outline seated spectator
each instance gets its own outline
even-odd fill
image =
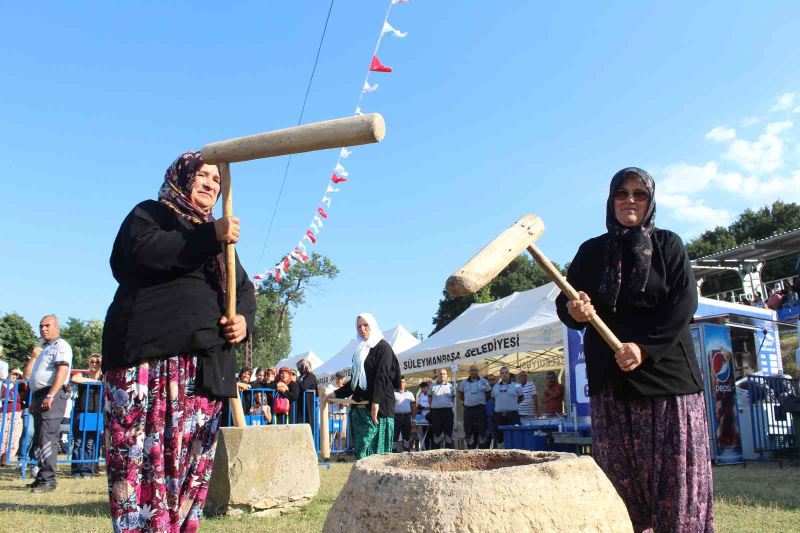
[[[791,285],[786,289],[786,293],[782,303],[782,307],[786,308],[791,307],[798,305],[799,301],[798,300],[798,296],[793,285]]]
[[[779,310],[781,307],[783,299],[779,286],[777,286],[772,290],[770,291],[770,295],[767,300],[767,307],[773,310]]]
[[[763,308],[767,305],[766,304],[761,295],[760,292],[756,291],[753,297],[752,304],[754,307]]]
[[[0,414],[5,410],[4,420],[0,421],[3,426],[3,432],[0,436],[0,467],[13,462],[17,454],[19,444],[23,429],[23,402],[27,394],[27,385],[22,382],[17,383],[18,378],[22,377],[23,373],[18,367],[10,371],[8,378],[0,387]],[[4,377],[0,376],[0,381]]]
[[[72,478],[92,478],[97,470],[96,456],[99,452],[99,446],[102,436],[99,418],[102,414],[100,405],[102,389],[101,355],[94,353],[89,357],[89,370],[74,374],[71,379],[76,395],[73,405],[72,426],[72,437],[73,441],[71,471]]]

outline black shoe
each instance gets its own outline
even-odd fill
[[[40,482],[30,490],[34,493],[40,493],[51,492],[56,489],[56,483]]]
[[[35,487],[39,484],[39,480],[35,478],[33,482],[26,485],[26,488],[31,488],[31,489]]]

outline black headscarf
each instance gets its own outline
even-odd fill
[[[608,235],[605,245],[603,280],[599,291],[610,306],[615,309],[622,281],[622,260],[625,241],[629,241],[634,262],[632,266],[630,283],[633,293],[644,292],[649,276],[653,247],[651,237],[654,227],[656,206],[655,201],[655,184],[651,175],[643,169],[636,167],[627,167],[616,173],[611,180],[606,208],[606,224]],[[624,226],[617,220],[614,204],[614,194],[628,176],[637,176],[650,194],[650,201],[644,216],[638,225],[633,227]]]

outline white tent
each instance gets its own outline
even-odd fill
[[[315,372],[318,379],[319,386],[323,387],[334,381],[335,373],[343,370],[349,377],[351,370],[353,354],[360,343],[358,339],[352,339],[335,355],[321,365]],[[392,347],[399,359],[401,353],[419,344],[421,342],[410,333],[401,324],[390,329],[382,331],[384,338]]]
[[[553,282],[528,291],[517,292],[494,302],[472,305],[452,322],[420,344],[398,356],[402,374],[409,375],[431,376],[435,369],[457,365],[462,371],[474,362],[478,362],[483,375],[496,373],[500,366],[506,365],[515,368],[536,371],[564,366],[562,347],[562,328],[555,309],[555,299],[560,292]]]
[[[312,372],[322,365],[322,361],[313,351],[309,351],[297,355],[291,356],[280,361],[274,365],[278,368],[287,367],[295,370],[297,362],[303,359],[307,359],[311,364]]]

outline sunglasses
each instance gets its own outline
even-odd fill
[[[628,191],[624,189],[617,189],[614,193],[613,198],[618,201],[623,201],[627,199],[632,196],[635,201],[640,202],[647,201],[650,197],[649,193],[645,190],[639,189],[632,191]]]

